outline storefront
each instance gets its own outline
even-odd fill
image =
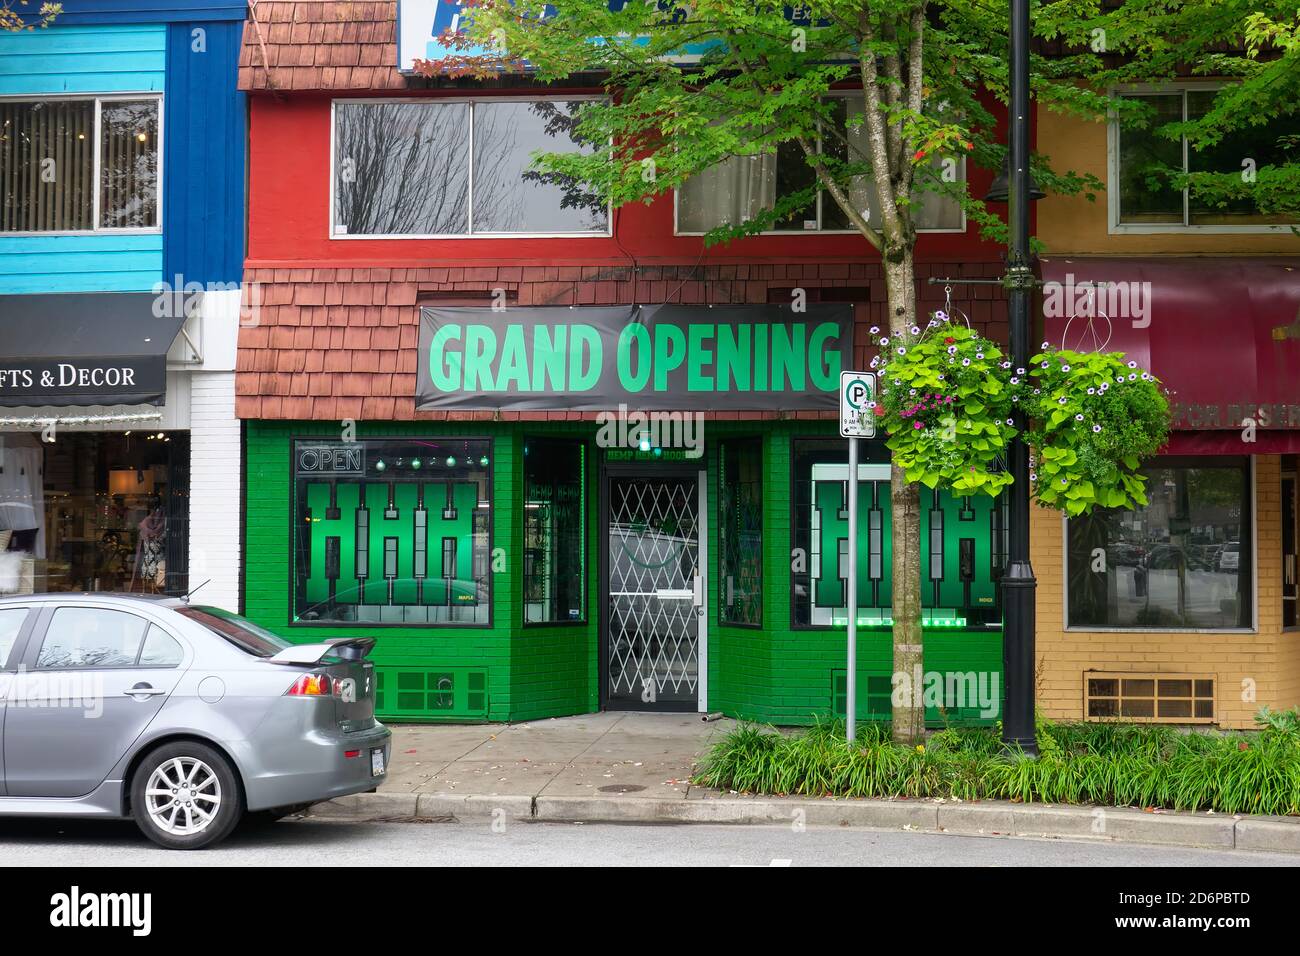
[[[141,0],[64,0],[51,26],[0,33],[0,131],[0,413],[0,592],[92,590],[180,593],[201,585],[203,599],[219,606],[238,606],[240,426],[234,415],[235,348],[239,324],[256,322],[256,289],[242,297],[247,102],[235,84],[246,8],[211,0],[159,5]]]
[[[870,325],[888,325],[880,256],[821,198],[789,214],[766,234],[709,248],[702,234],[774,202],[782,183],[805,182],[806,158],[784,153],[761,166],[730,162],[652,200],[612,210],[598,196],[576,195],[528,171],[537,150],[582,150],[572,119],[602,87],[544,88],[524,76],[489,83],[416,77],[393,67],[435,46],[455,5],[374,3],[359,30],[339,30],[332,5],[266,0],[253,9],[240,61],[240,84],[250,99],[249,224],[245,284],[262,289],[259,324],[240,329],[236,411],[245,424],[245,614],[295,642],[371,633],[383,716],[397,720],[522,720],[621,708],[710,711],[798,725],[844,712],[847,445],[837,434],[837,372],[866,366]],[[993,723],[1001,707],[1001,626],[995,578],[1005,550],[1001,507],[940,496],[925,498],[926,674],[930,718]],[[893,671],[886,449],[876,441],[864,449],[861,479],[859,706],[863,716],[886,714]],[[946,198],[921,212],[918,276],[997,276],[1002,253]],[[1005,341],[1000,290],[986,288],[965,309],[976,329]],[[864,108],[860,92],[841,90],[842,115]],[[941,286],[919,289],[924,308],[942,304]],[[973,191],[985,189],[993,173],[970,168]]]
[[[8,365],[0,375],[0,548],[0,593],[79,591],[125,591],[141,593],[184,593],[188,588],[190,435],[186,415],[188,383],[186,374],[168,370],[168,357],[187,316],[158,315],[156,296],[145,293],[14,295],[5,298],[6,316],[0,339]]]
[[[297,641],[364,632],[376,636],[380,711],[392,719],[518,719],[610,709],[711,711],[797,724],[843,710],[847,548],[847,445],[835,432],[837,373],[853,361],[856,308],[847,304],[812,304],[803,312],[771,305],[470,308],[431,306],[410,308],[421,329],[392,379],[412,385],[401,401],[416,420],[249,421],[247,433],[247,614]],[[1001,618],[997,579],[1005,551],[1005,514],[999,502],[957,499],[942,493],[923,496],[926,671],[939,673],[931,719],[990,723],[1000,712]],[[892,672],[888,451],[877,441],[866,443],[860,473],[860,673],[863,716],[887,716]]]
[[[1032,527],[1033,563],[1038,576],[1039,703],[1050,716],[1250,727],[1260,706],[1287,709],[1300,703],[1300,636],[1296,626],[1297,455],[1300,449],[1300,291],[1294,258],[1077,257],[1044,259],[1044,337],[1060,347],[1119,350],[1158,376],[1170,393],[1173,432],[1164,452],[1146,463],[1148,504],[1131,511],[1100,510],[1068,521],[1056,513],[1036,509]]]

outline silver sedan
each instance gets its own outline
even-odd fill
[[[375,789],[387,771],[391,733],[374,718],[374,666],[365,659],[375,642],[367,637],[294,645],[236,614],[171,598],[98,594],[54,594],[0,598],[0,816],[132,817],[146,836],[164,847],[189,850],[208,846],[228,835],[246,812],[274,818],[326,799]]]

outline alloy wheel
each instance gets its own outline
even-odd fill
[[[203,760],[192,757],[179,756],[166,760],[153,770],[146,785],[145,793],[146,809],[153,823],[164,832],[178,836],[190,836],[204,831],[217,816],[222,800],[221,784],[216,774]]]

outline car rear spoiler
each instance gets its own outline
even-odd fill
[[[350,661],[358,661],[364,659],[372,649],[376,639],[369,637],[336,638],[320,643],[297,645],[285,649],[267,659],[269,663],[286,664],[310,664],[318,662],[327,655]]]

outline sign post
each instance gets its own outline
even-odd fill
[[[849,440],[847,492],[848,500],[847,610],[846,735],[851,746],[856,738],[856,677],[858,496],[858,438],[874,438],[875,430],[874,398],[875,394],[875,376],[871,373],[845,371],[840,374],[840,434]]]

